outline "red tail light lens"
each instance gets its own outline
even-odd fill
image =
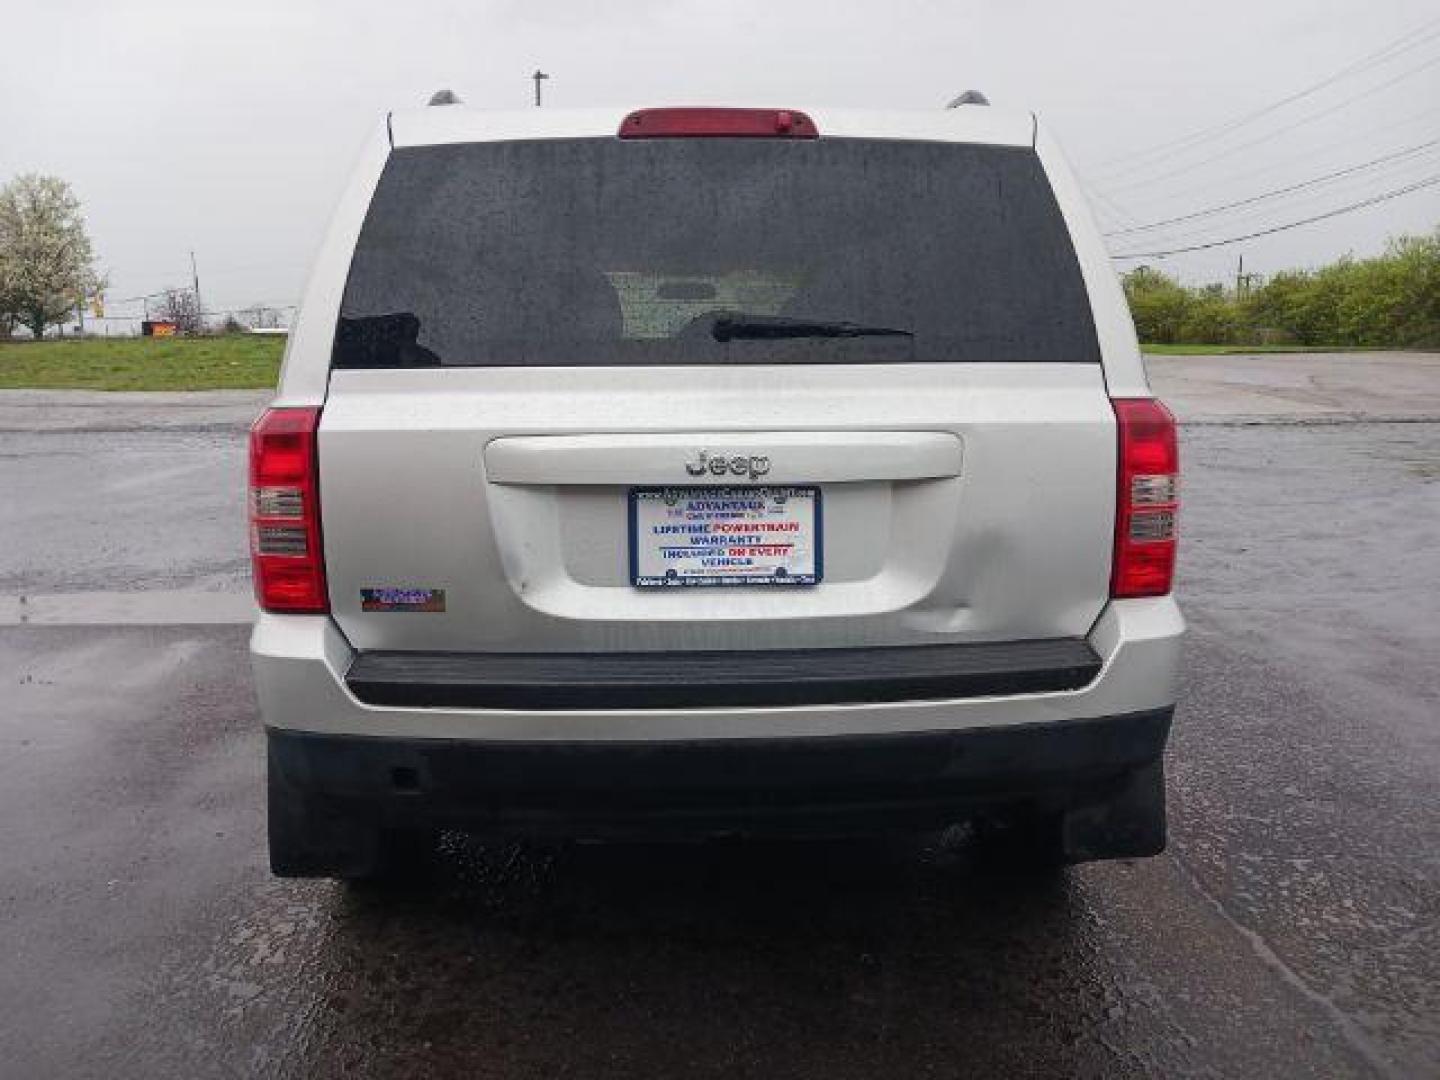
[[[1117,399],[1112,402],[1117,421],[1119,450],[1116,526],[1111,594],[1115,599],[1166,595],[1172,590],[1177,544],[1177,519],[1179,504],[1179,463],[1175,418],[1163,404],[1153,399]]]
[[[810,117],[800,111],[779,109],[703,108],[658,108],[633,111],[622,122],[618,135],[622,139],[635,139],[681,137],[754,137],[791,139],[815,139],[819,137],[818,129]]]
[[[279,408],[266,410],[252,427],[250,441],[249,508],[251,558],[257,599],[264,611],[291,613],[326,613],[329,609],[319,523],[318,482],[316,439],[320,415],[319,408]]]

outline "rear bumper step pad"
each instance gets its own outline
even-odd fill
[[[551,654],[412,652],[371,651],[358,653],[345,677],[349,689],[361,702],[381,706],[533,710],[767,707],[933,700],[1074,690],[1088,684],[1100,671],[1101,659],[1084,639],[1069,638],[993,643],[792,650]]]

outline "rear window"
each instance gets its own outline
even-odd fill
[[[940,362],[1098,362],[1095,330],[1073,247],[1038,159],[1031,149],[863,139],[777,140],[712,138],[629,141],[607,138],[482,143],[398,149],[385,167],[358,241],[344,292],[333,357],[335,367]]]

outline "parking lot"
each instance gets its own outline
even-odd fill
[[[1191,628],[1170,766],[1171,850],[1155,860],[1082,866],[1048,881],[978,867],[961,828],[939,837],[850,844],[486,847],[449,835],[433,879],[387,890],[271,879],[263,864],[262,747],[245,658],[248,583],[242,502],[244,429],[265,395],[0,395],[0,860],[0,1076],[189,1076],[1416,1076],[1440,1074],[1440,354],[1154,358],[1151,375],[1184,421],[1185,508],[1180,594]]]

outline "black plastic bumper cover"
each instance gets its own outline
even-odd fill
[[[976,807],[1026,802],[1066,809],[1094,799],[1139,769],[1158,764],[1169,733],[1171,708],[1123,715],[984,729],[879,735],[657,742],[493,742],[360,737],[268,730],[271,782],[297,795],[388,824],[426,822],[521,832],[550,831],[604,835],[638,825],[744,829],[759,822],[801,825],[815,819],[852,826],[948,824]]]
[[[348,687],[359,700],[372,705],[533,710],[764,707],[953,699],[978,696],[1064,691],[1083,687],[1100,672],[1101,659],[1084,639],[1067,638],[1013,642],[830,649],[696,652],[551,654],[359,652],[345,676]]]

